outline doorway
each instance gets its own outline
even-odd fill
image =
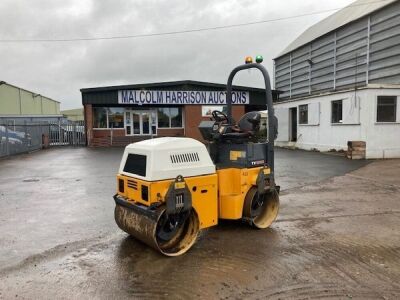
[[[297,140],[297,107],[292,107],[294,108],[290,108],[290,141],[292,142],[296,142]]]
[[[157,113],[153,110],[136,110],[132,111],[128,110],[130,111],[125,111],[125,133],[127,136],[142,135],[157,135]]]

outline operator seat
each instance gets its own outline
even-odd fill
[[[259,112],[249,112],[244,114],[241,118],[237,124],[231,127],[231,132],[227,132],[221,135],[222,139],[240,142],[243,142],[243,140],[255,135],[260,129],[261,115]]]
[[[260,130],[261,114],[258,112],[249,112],[242,116],[237,125],[239,129],[239,131],[244,132],[249,132],[253,134]]]

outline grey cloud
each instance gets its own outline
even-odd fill
[[[328,15],[324,14],[302,18],[231,29],[138,39],[65,43],[28,43],[0,44],[0,79],[51,97],[62,102],[62,108],[73,108],[81,106],[80,88],[107,85],[189,79],[224,83],[231,68],[243,62],[245,55],[263,54],[268,69],[272,73],[272,60],[288,43],[309,26]],[[68,38],[124,35],[181,30],[246,22],[265,19],[270,19],[338,7],[349,4],[352,0],[324,1],[312,0],[232,1],[228,0],[218,1],[152,1],[148,0],[134,1],[86,1],[22,0],[18,1],[4,0],[0,2],[0,38]],[[238,76],[237,83],[261,87],[261,81],[255,72],[245,73]]]

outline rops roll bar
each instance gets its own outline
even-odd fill
[[[273,104],[272,93],[270,82],[270,78],[268,73],[264,66],[258,63],[246,63],[248,64],[241,65],[233,69],[230,74],[228,79],[227,86],[227,94],[226,98],[227,108],[227,115],[231,124],[233,123],[232,114],[232,84],[234,77],[239,71],[249,69],[255,68],[261,71],[263,75],[265,84],[265,94],[268,113],[268,138],[267,157],[268,165],[271,171],[270,176],[270,186],[271,190],[275,190],[274,169],[274,141],[277,130],[277,125],[275,120]]]

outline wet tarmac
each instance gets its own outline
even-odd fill
[[[43,151],[0,161],[0,299],[60,299],[161,298],[184,299],[246,298],[291,299],[326,298],[395,299],[400,297],[400,160],[379,161],[368,164],[362,161],[349,161],[341,157],[317,153],[279,149],[276,154],[277,181],[282,187],[281,208],[278,220],[268,230],[255,230],[239,222],[223,222],[217,227],[202,232],[200,239],[186,255],[175,258],[166,258],[120,231],[114,223],[113,214],[114,204],[111,198],[115,190],[115,173],[118,167],[122,149],[61,148]]]

